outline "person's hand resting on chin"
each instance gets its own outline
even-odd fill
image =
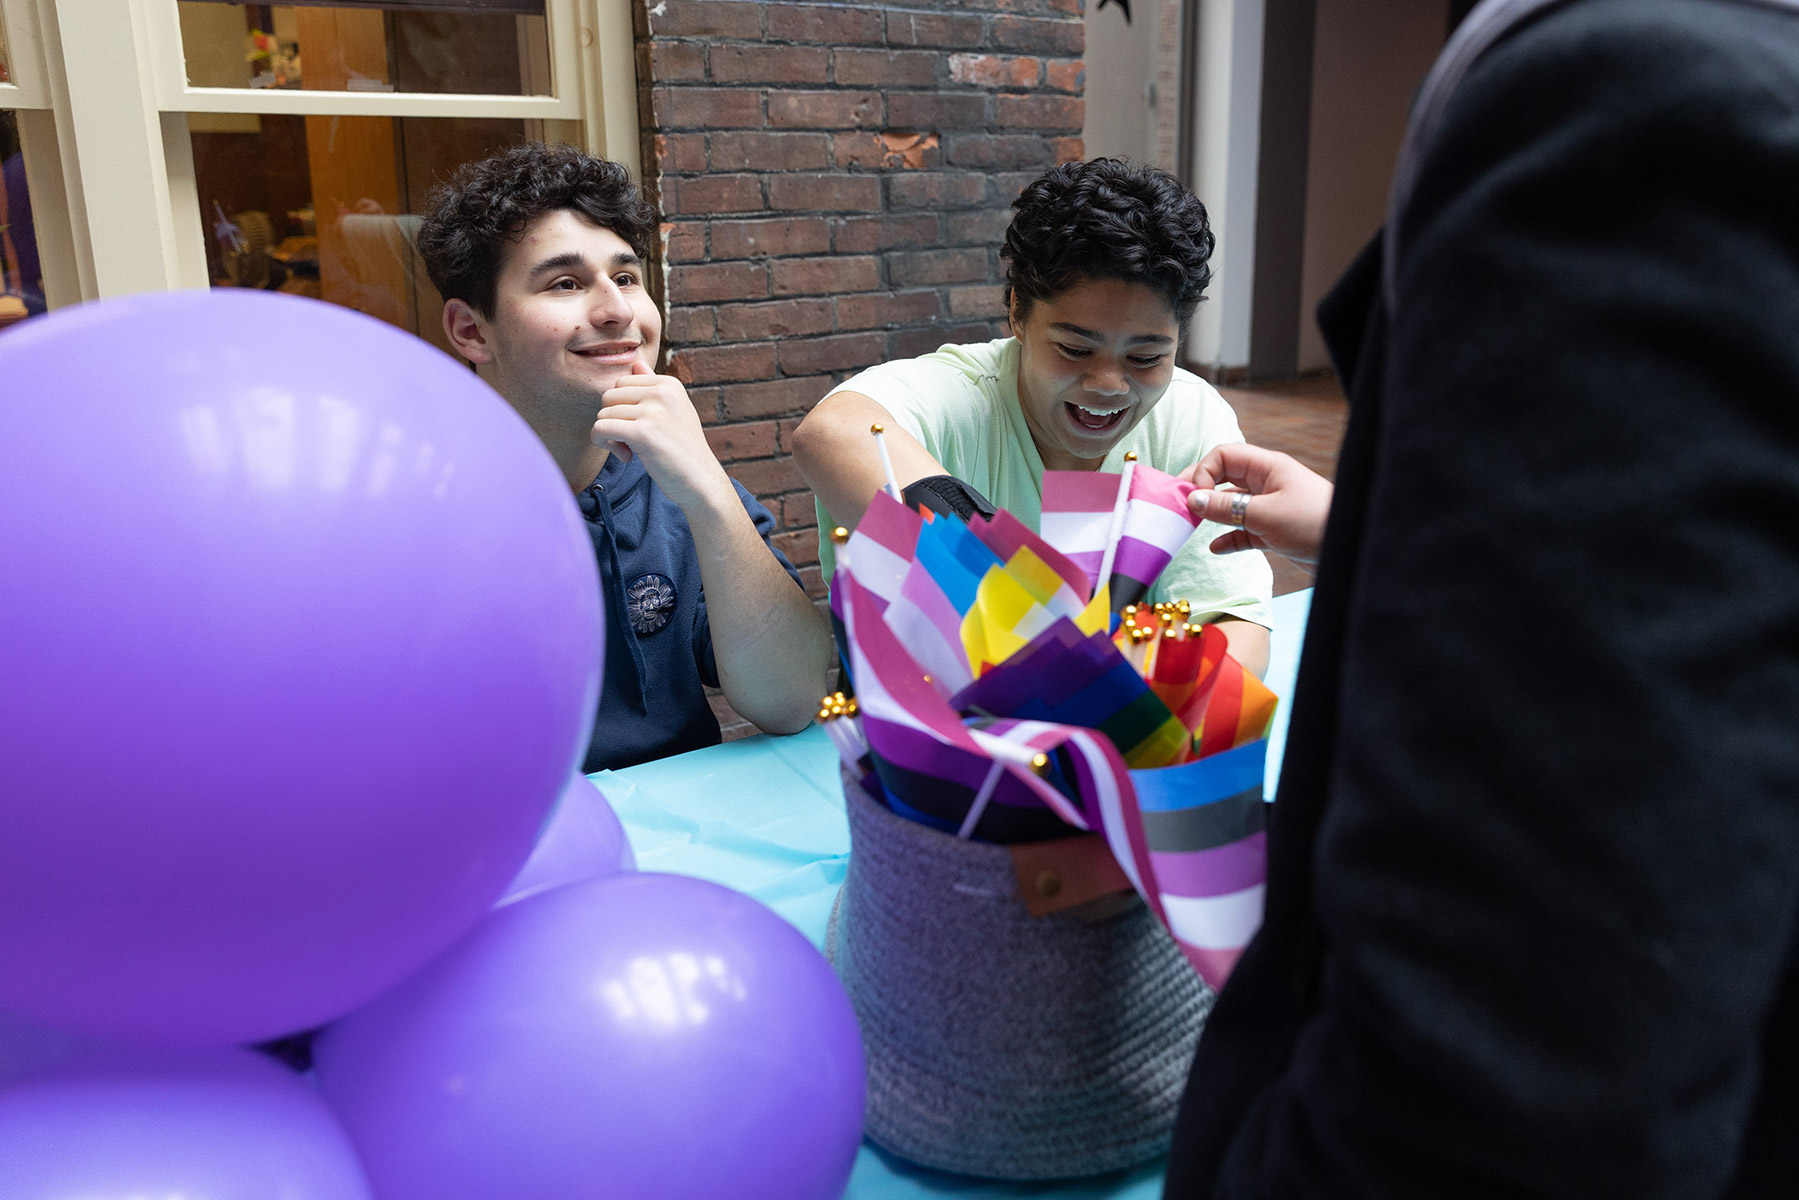
[[[688,515],[691,521],[705,513],[709,505],[728,511],[738,503],[731,481],[711,450],[698,415],[680,379],[656,373],[639,360],[601,396],[601,408],[592,430],[592,441],[627,461],[638,456],[656,485]]]
[[[625,460],[638,458],[654,483],[686,516],[700,568],[720,685],[735,710],[767,732],[792,733],[808,725],[831,658],[829,632],[803,590],[797,588],[764,544],[735,485],[713,453],[692,402],[680,380],[656,373],[639,359],[601,395],[601,407],[590,432],[592,443]]]

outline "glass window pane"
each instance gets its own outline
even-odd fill
[[[0,189],[0,330],[45,310],[44,289],[16,118],[13,112],[0,109],[0,173],[4,182]]]
[[[512,95],[547,95],[551,91],[544,0],[493,0],[442,11],[443,3],[386,0],[385,5],[325,6],[242,5],[211,0],[184,0],[179,6],[187,75],[191,86]]]
[[[324,299],[376,316],[449,349],[441,329],[441,302],[413,248],[427,193],[460,165],[540,134],[537,123],[518,120],[209,114],[189,114],[196,178],[213,285],[284,291]]]

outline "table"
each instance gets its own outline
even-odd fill
[[[626,827],[640,869],[695,875],[740,890],[767,904],[821,946],[831,906],[844,877],[849,841],[835,750],[821,727],[786,738],[754,737],[592,777],[612,803]],[[1074,1200],[1153,1200],[1160,1195],[1162,1165],[1152,1164],[1131,1172],[1054,1185],[996,1183],[936,1173],[897,1160],[864,1143],[845,1193],[846,1200],[911,1200],[947,1196],[979,1200],[1035,1196]],[[1268,685],[1285,701],[1292,693],[1311,593],[1306,591],[1277,598]],[[1286,731],[1287,705],[1282,703],[1271,732],[1267,789],[1273,795]]]

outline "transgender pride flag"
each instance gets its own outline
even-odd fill
[[[846,545],[847,556],[852,563],[855,576],[878,601],[877,608],[883,608],[898,596],[913,559],[924,522],[920,514],[879,490],[874,495],[864,516]]]
[[[1199,522],[1188,512],[1187,497],[1196,487],[1139,462],[1134,465],[1122,532],[1109,581],[1096,579],[1107,547],[1121,474],[1078,471],[1045,471],[1040,535],[1088,574],[1094,590],[1108,582],[1112,610],[1140,602],[1176,552],[1180,550]]]

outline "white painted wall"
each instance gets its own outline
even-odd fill
[[[1156,95],[1159,0],[1131,0],[1132,19],[1128,24],[1117,0],[1100,9],[1097,0],[1089,0],[1086,6],[1085,95],[1084,143],[1087,158],[1118,157],[1148,164],[1156,160]]]
[[[1213,282],[1188,328],[1189,362],[1210,367],[1246,367],[1249,361],[1251,305],[1253,293],[1256,192],[1259,153],[1264,15],[1264,0],[1200,0],[1193,139],[1194,189],[1207,208],[1216,241],[1212,262]]]
[[[1318,302],[1384,220],[1390,182],[1416,90],[1444,44],[1448,14],[1448,0],[1317,0],[1301,305],[1298,368],[1303,371],[1327,367],[1330,361],[1313,315]]]

